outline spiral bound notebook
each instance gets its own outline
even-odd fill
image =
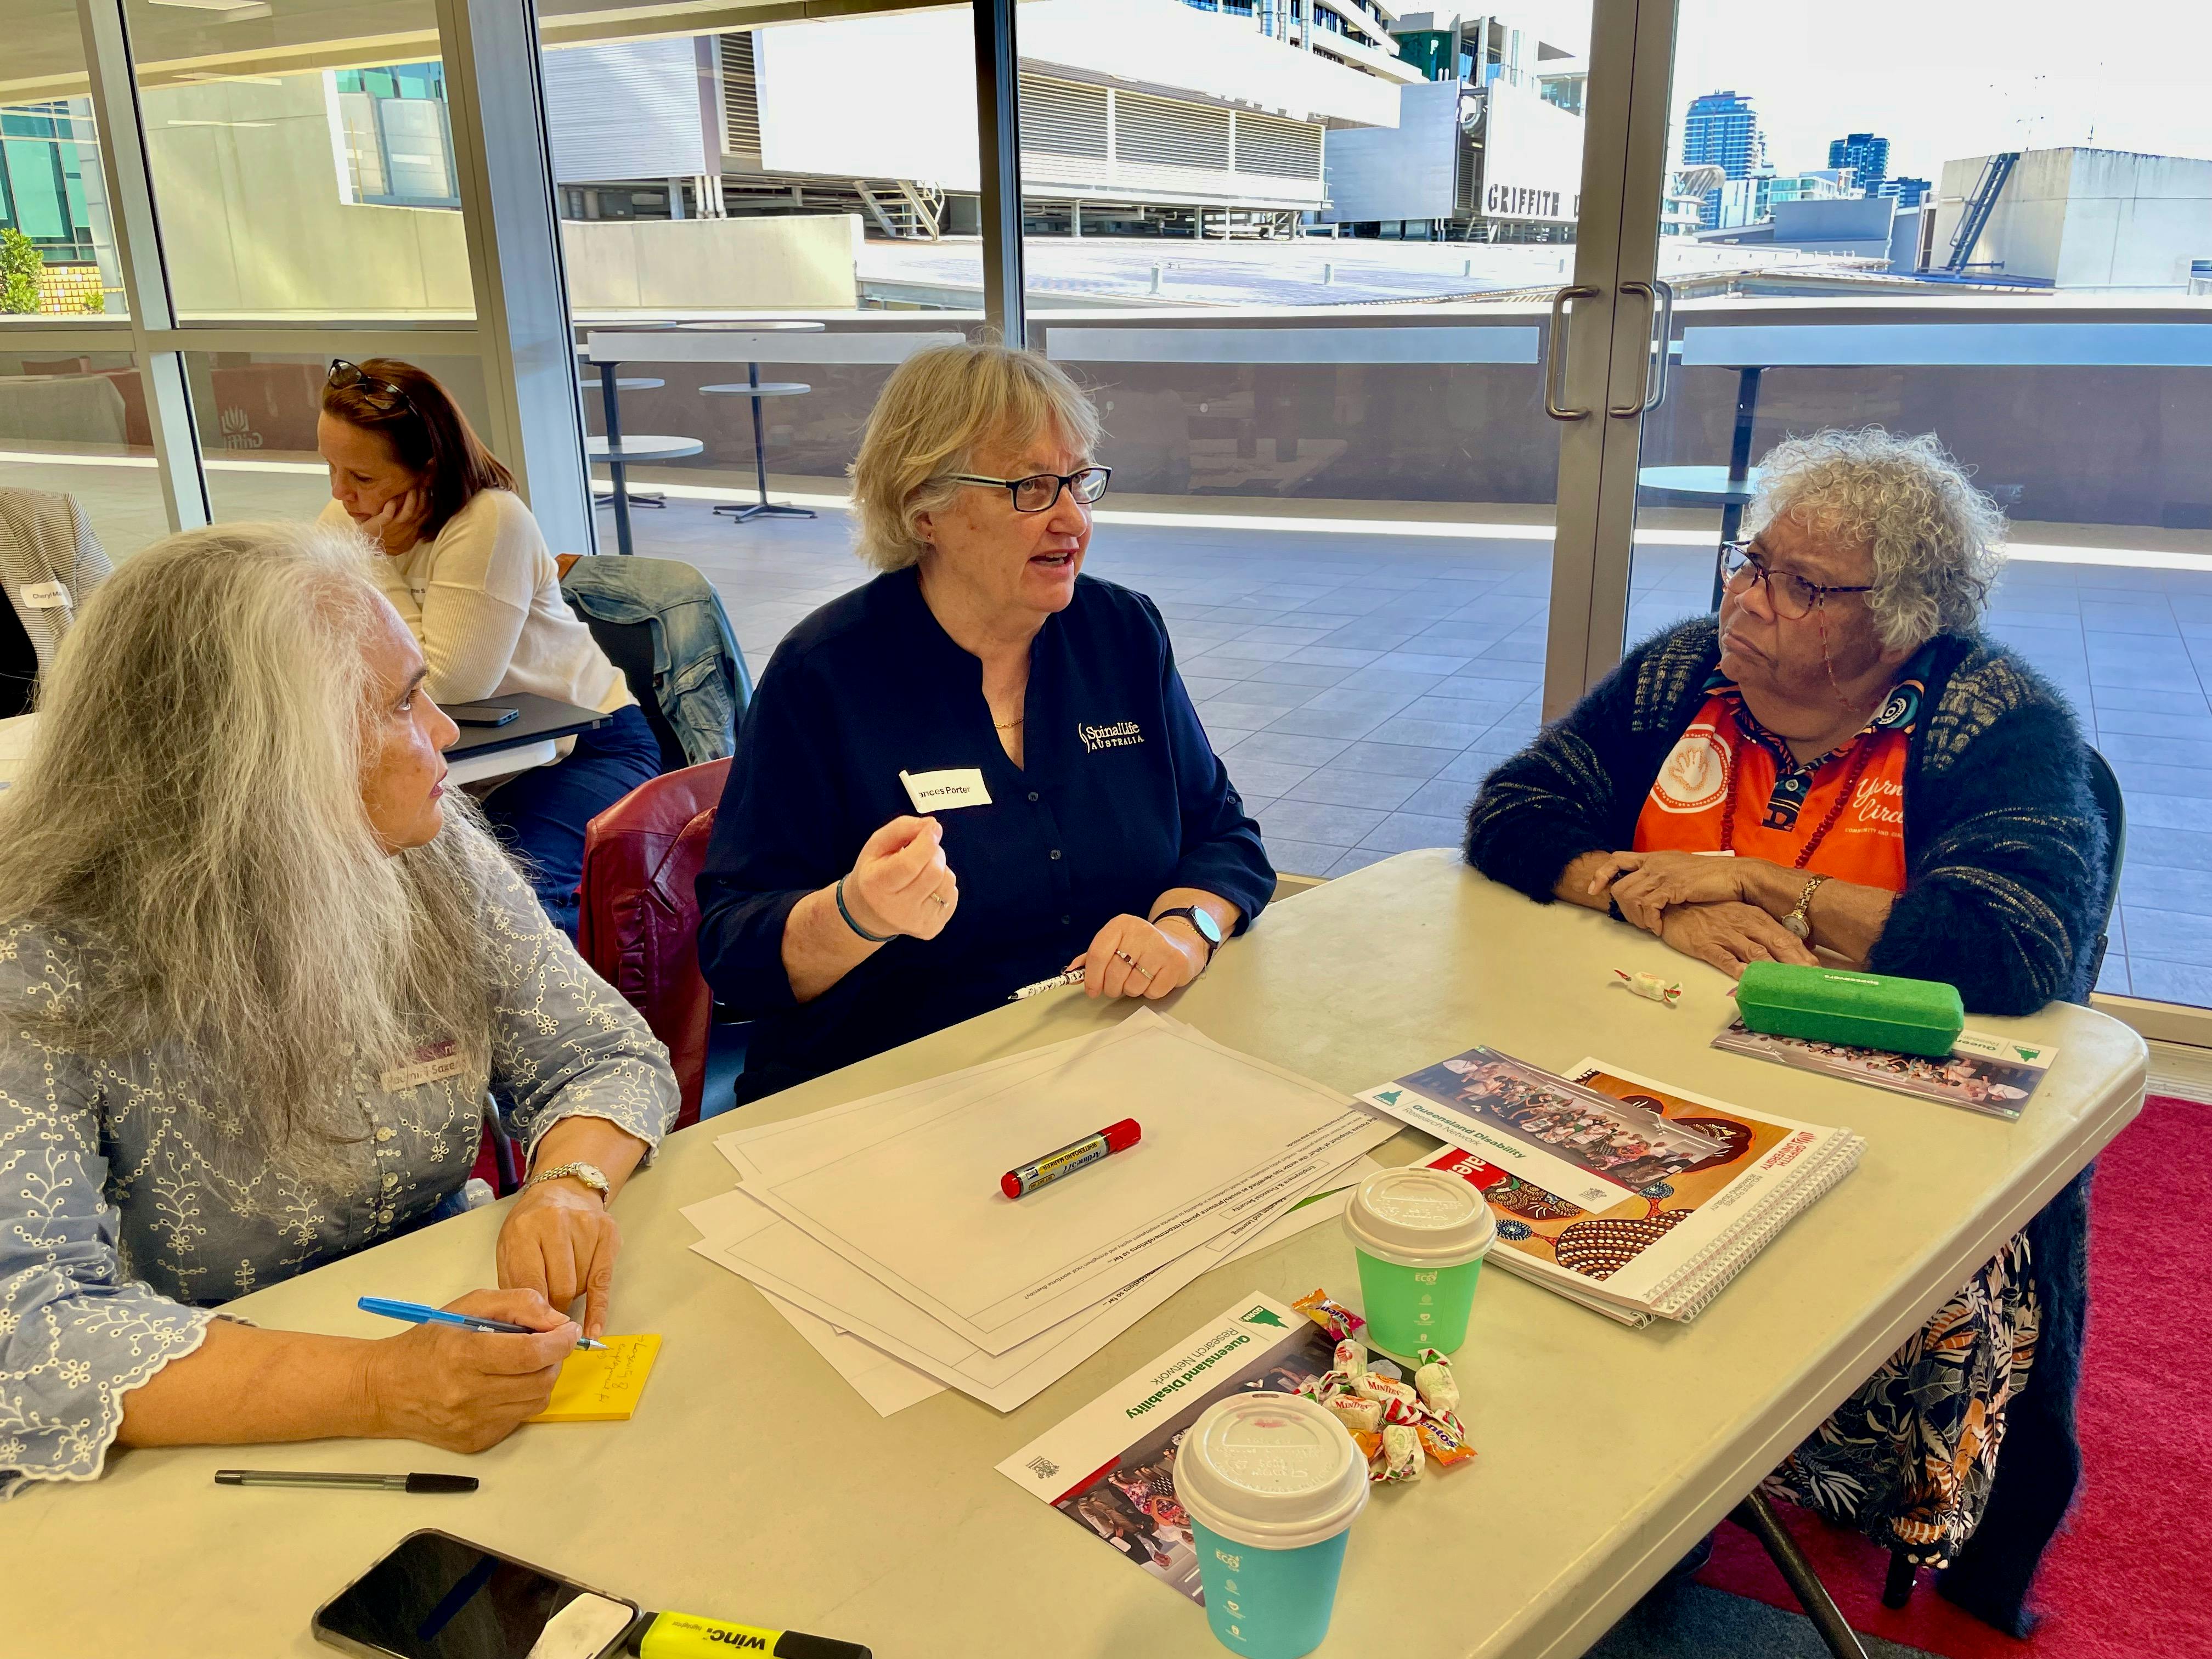
[[[1865,1143],[1853,1133],[1745,1110],[1591,1058],[1557,1075],[1488,1048],[1478,1048],[1366,1092],[1361,1098],[1449,1141],[1455,1148],[1431,1163],[1480,1187],[1498,1223],[1498,1243],[1488,1260],[1624,1323],[1692,1319],[1794,1218],[1855,1169]]]

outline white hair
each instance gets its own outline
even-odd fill
[[[387,854],[368,818],[362,782],[376,762],[375,682],[365,654],[385,603],[367,574],[365,550],[349,533],[301,525],[234,524],[169,536],[126,562],[89,598],[41,689],[36,740],[24,772],[0,799],[0,918],[46,928],[85,957],[82,979],[25,1011],[25,1034],[77,1053],[166,1052],[176,1057],[185,1091],[244,1169],[270,1164],[317,1186],[347,1181],[346,1145],[362,1139],[354,1079],[406,1062],[427,1040],[451,1038],[476,1077],[488,1066],[490,991],[477,902],[501,853],[453,793],[441,833],[426,847]]]
[[[1762,477],[1748,519],[1753,535],[1786,514],[1794,522],[1846,544],[1869,547],[1874,564],[1874,589],[1866,597],[1881,641],[1890,648],[1913,648],[1940,633],[1967,634],[1978,626],[1990,589],[2002,566],[2005,516],[1932,434],[1905,438],[1873,425],[1859,430],[1829,429],[1778,443],[1759,463]]]

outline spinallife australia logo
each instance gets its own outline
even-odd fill
[[[1139,724],[1133,720],[1123,720],[1108,725],[1097,725],[1079,722],[1076,730],[1087,751],[1094,753],[1105,749],[1139,745],[1144,741]]]

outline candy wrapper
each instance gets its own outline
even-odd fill
[[[1680,984],[1656,973],[1643,971],[1632,974],[1620,970],[1614,970],[1617,979],[1636,995],[1673,1007],[1683,993]]]
[[[1422,1443],[1414,1428],[1407,1425],[1389,1425],[1382,1430],[1380,1451],[1370,1460],[1370,1480],[1381,1483],[1395,1484],[1419,1480],[1422,1473]]]
[[[1327,1408],[1334,1413],[1356,1437],[1362,1433],[1379,1435],[1383,1419],[1383,1407],[1381,1401],[1349,1395],[1339,1395],[1326,1401]]]
[[[1421,1403],[1436,1414],[1449,1417],[1456,1413],[1460,1394],[1449,1362],[1437,1350],[1423,1348],[1417,1356],[1421,1363],[1415,1374],[1415,1386]]]
[[[1323,1290],[1318,1289],[1308,1296],[1296,1300],[1291,1304],[1330,1334],[1332,1338],[1340,1343],[1357,1335],[1365,1324],[1364,1318],[1328,1298]]]
[[[1369,1370],[1367,1350],[1350,1334],[1365,1322],[1318,1291],[1292,1304],[1337,1337],[1331,1371],[1308,1382],[1299,1392],[1323,1405],[1344,1424],[1368,1462],[1371,1481],[1398,1484],[1421,1478],[1424,1451],[1446,1469],[1476,1455],[1456,1415],[1459,1394],[1450,1365],[1438,1350],[1421,1349],[1413,1383]]]

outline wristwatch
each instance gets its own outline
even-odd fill
[[[1157,927],[1167,919],[1180,918],[1186,920],[1208,947],[1206,962],[1209,967],[1213,954],[1224,939],[1218,923],[1208,911],[1196,906],[1183,906],[1167,909],[1151,918],[1152,925]]]
[[[1815,893],[1830,878],[1824,874],[1813,874],[1808,881],[1794,909],[1782,919],[1783,925],[1800,940],[1809,940],[1813,931],[1809,915],[1809,906]]]
[[[531,1176],[525,1185],[528,1187],[565,1177],[574,1177],[592,1189],[605,1202],[611,1200],[611,1183],[605,1173],[593,1164],[580,1161],[572,1161]]]

